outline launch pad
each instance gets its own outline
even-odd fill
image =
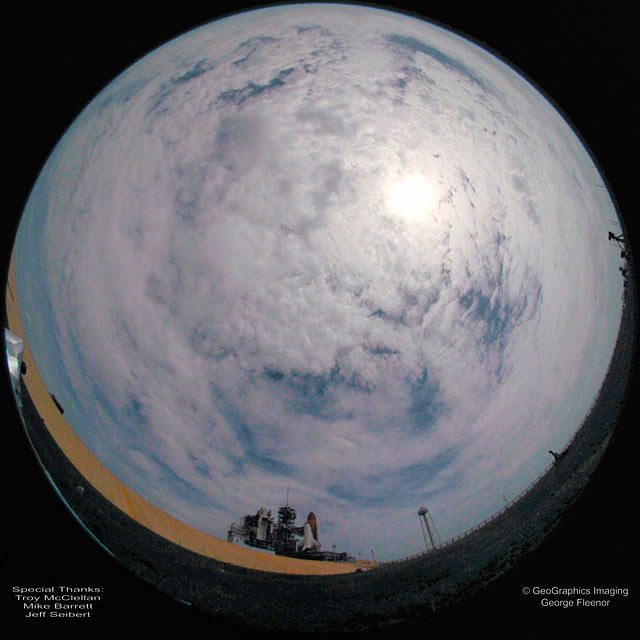
[[[289,506],[287,497],[287,503],[278,509],[277,521],[271,516],[271,510],[262,507],[253,515],[247,515],[233,522],[228,530],[227,541],[233,543],[237,538],[249,546],[265,550],[274,551],[276,555],[302,559],[341,562],[356,561],[345,552],[327,551],[321,551],[317,531],[317,520],[312,511],[303,526],[296,526],[295,521],[297,515],[295,509]],[[298,541],[296,537],[302,537],[303,541]]]

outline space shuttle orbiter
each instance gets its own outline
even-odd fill
[[[300,547],[300,551],[317,551],[320,549],[321,545],[318,540],[318,522],[314,513],[310,512],[303,527],[303,540]]]

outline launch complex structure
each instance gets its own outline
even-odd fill
[[[297,513],[289,504],[288,491],[286,504],[278,509],[277,521],[271,516],[271,510],[262,507],[253,515],[247,515],[233,522],[229,529],[227,539],[231,543],[239,539],[249,546],[263,550],[274,551],[276,555],[302,559],[336,562],[344,562],[355,561],[354,557],[349,557],[346,552],[326,551],[321,551],[318,536],[317,520],[314,513],[310,512],[304,525],[296,526],[295,522]],[[298,542],[297,537],[303,537],[302,541]]]

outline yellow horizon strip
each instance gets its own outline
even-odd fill
[[[152,504],[128,487],[103,465],[73,431],[54,403],[39,373],[23,328],[16,292],[15,267],[15,254],[12,252],[7,287],[6,305],[8,329],[25,341],[23,359],[27,367],[27,373],[22,377],[32,400],[48,431],[69,460],[89,484],[121,511],[143,526],[168,540],[185,548],[216,560],[259,571],[306,575],[334,575],[354,572],[358,569],[367,570],[378,564],[368,561],[341,563],[295,559],[263,553],[228,542],[198,530],[176,519]]]

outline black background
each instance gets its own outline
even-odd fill
[[[404,624],[396,633],[421,630],[457,638],[472,632],[480,637],[557,638],[569,633],[588,638],[614,633],[630,622],[635,596],[635,575],[630,564],[636,558],[635,493],[635,456],[631,435],[637,400],[630,397],[604,460],[580,502],[537,552],[461,607],[429,621]],[[87,103],[122,70],[161,44],[224,13],[257,5],[230,3],[209,7],[149,4],[135,6],[87,3],[82,11],[70,8],[18,9],[5,23],[7,52],[5,57],[5,155],[6,160],[4,256],[7,260],[18,220],[37,175],[59,138]],[[632,242],[635,230],[636,149],[638,144],[636,66],[631,17],[613,4],[563,7],[535,3],[536,10],[513,4],[511,8],[426,6],[416,12],[481,44],[512,64],[548,96],[580,134],[608,181]],[[58,625],[67,634],[97,630],[153,632],[175,624],[184,629],[231,633],[231,629],[163,596],[114,563],[80,527],[55,494],[33,456],[18,421],[7,382],[2,396],[6,400],[4,506],[6,575],[2,600],[7,610],[5,621],[44,632]],[[12,586],[70,585],[102,587],[104,597],[89,620],[28,620],[12,593]],[[540,607],[538,596],[521,594],[522,586],[627,587],[633,591],[628,598],[615,597],[607,609],[559,610]],[[603,251],[610,249],[603,237]]]

